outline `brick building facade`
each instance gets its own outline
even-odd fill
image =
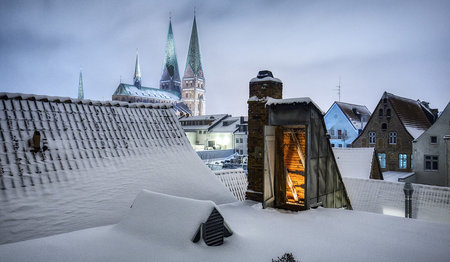
[[[390,171],[411,172],[413,159],[412,150],[412,141],[422,134],[426,130],[430,127],[430,116],[427,115],[427,110],[421,102],[414,100],[401,97],[385,92],[379,102],[362,133],[353,141],[353,147],[375,147],[382,171]]]

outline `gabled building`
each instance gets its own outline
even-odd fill
[[[444,186],[450,186],[450,173],[448,172],[450,155],[450,148],[445,138],[450,135],[450,104],[449,102],[440,116],[432,126],[415,140],[413,142],[413,148],[414,162],[413,169],[415,173],[415,182],[417,183]]]
[[[331,146],[342,148],[351,147],[352,143],[358,135],[362,132],[370,117],[370,112],[366,106],[340,102],[334,102],[333,104],[324,116],[324,120],[330,137]]]
[[[385,92],[380,100],[363,131],[353,142],[353,147],[374,147],[378,153],[379,160],[382,171],[407,172],[411,174],[412,168],[411,162],[413,158],[412,141],[418,137],[431,126],[428,114],[431,113],[423,107],[420,101],[410,99],[398,96]],[[400,172],[399,177],[406,179]]]
[[[206,109],[205,84],[205,80],[202,67],[198,34],[197,29],[196,18],[194,15],[194,18],[191,35],[187,58],[186,65],[182,82],[182,98],[191,111],[193,116],[205,115]]]

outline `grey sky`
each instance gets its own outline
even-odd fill
[[[76,97],[79,69],[83,68],[85,99],[109,100],[121,77],[123,82],[131,83],[135,58],[135,49],[139,48],[143,86],[158,87],[162,71],[163,56],[168,27],[168,17],[171,12],[180,73],[184,71],[193,17],[193,7],[196,6],[201,53],[206,82],[207,114],[222,113],[247,115],[248,81],[262,69],[268,69],[284,82],[284,98],[309,96],[325,111],[338,99],[335,89],[340,76],[342,80],[342,101],[366,105],[372,111],[384,91],[414,99],[425,100],[442,110],[450,99],[450,1],[237,1],[171,1],[118,1],[114,0],[96,1],[26,1],[2,0],[0,4],[0,91]]]

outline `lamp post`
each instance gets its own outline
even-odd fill
[[[411,183],[410,182],[406,182],[403,189],[405,196],[405,217],[408,218],[412,218],[412,195],[414,191],[414,190]]]

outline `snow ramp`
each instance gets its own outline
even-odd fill
[[[217,204],[229,203],[237,200],[212,172],[204,164],[192,148],[181,127],[174,112],[167,104],[133,104],[118,102],[104,102],[57,97],[4,93],[0,94],[0,244],[47,236],[87,228],[117,223],[126,214],[136,195],[143,189],[165,194],[201,200],[210,200]]]

